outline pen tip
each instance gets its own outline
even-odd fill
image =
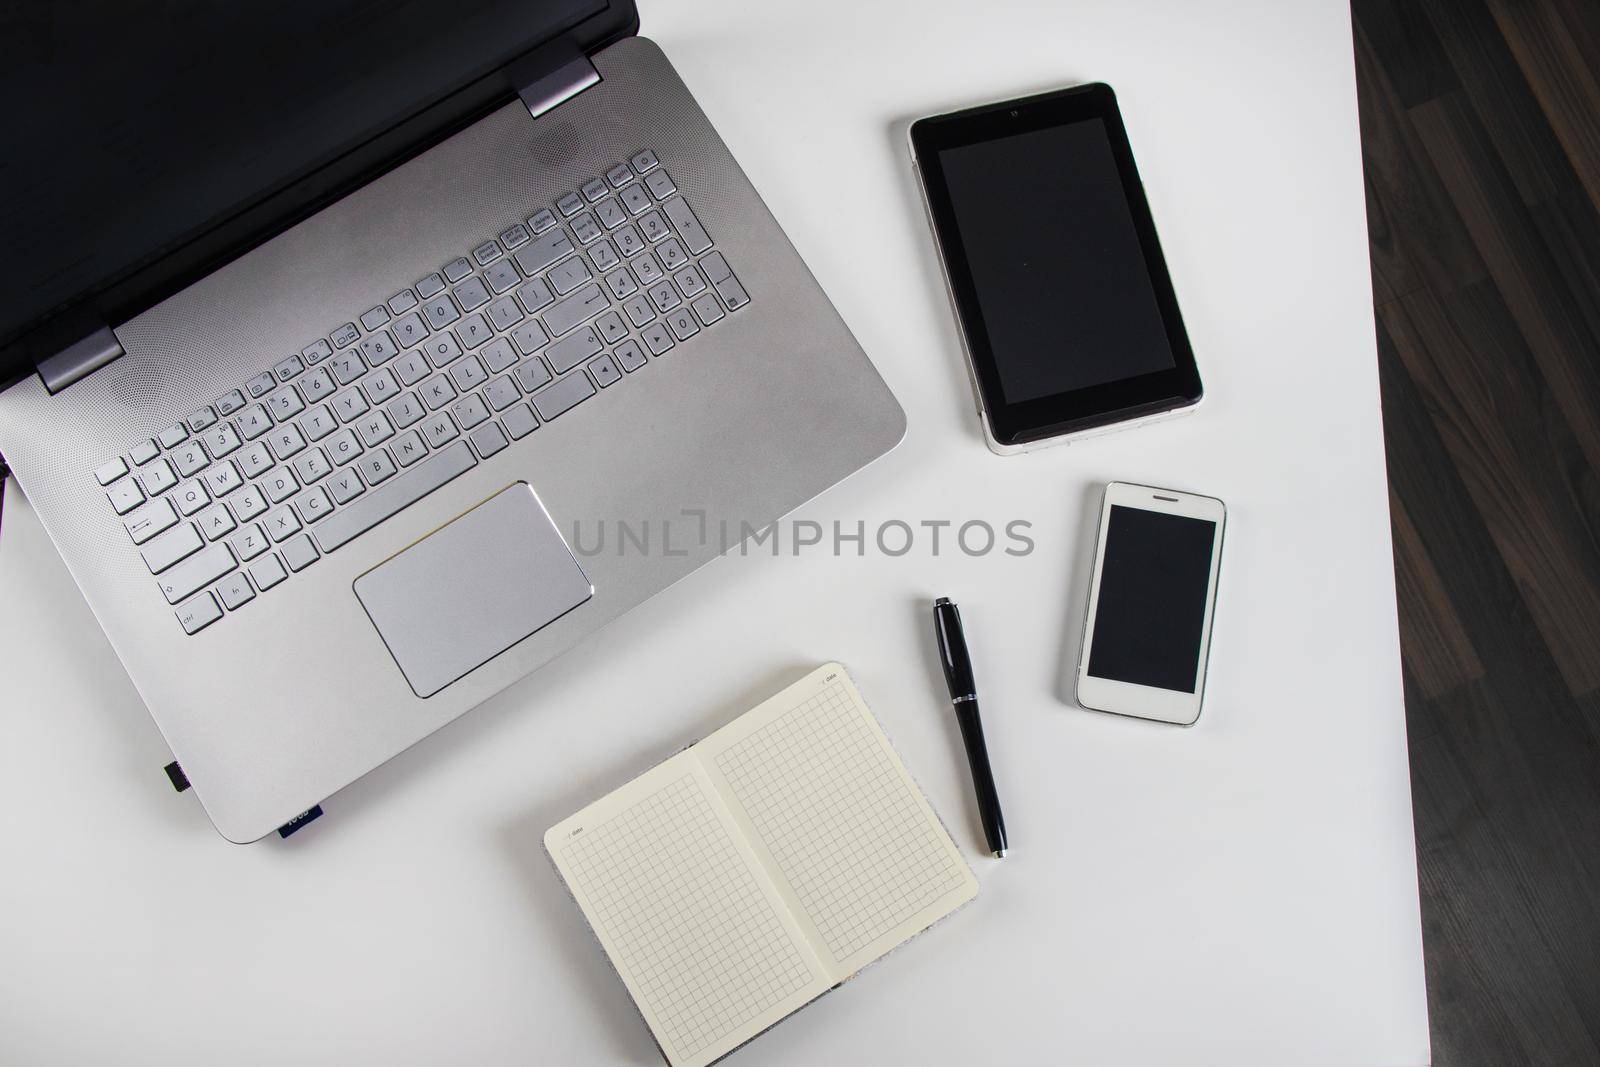
[[[940,597],[935,600],[934,605],[935,607],[946,606],[952,603],[948,597]]]
[[[993,854],[995,858],[1004,858],[1006,855],[1006,849],[1001,849],[994,852]]]

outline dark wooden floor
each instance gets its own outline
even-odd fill
[[[1600,72],[1600,0],[1354,0],[1356,52],[1395,545],[1434,1058],[1438,1064],[1600,1064]]]

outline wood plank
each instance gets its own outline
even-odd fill
[[[1435,697],[1483,676],[1485,670],[1461,621],[1425,544],[1400,496],[1391,493],[1391,514],[1394,540],[1397,598],[1406,623],[1400,631],[1404,667],[1414,676],[1425,697]]]

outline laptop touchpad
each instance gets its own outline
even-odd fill
[[[427,698],[591,598],[594,589],[531,487],[519,481],[356,579],[353,589],[413,690],[420,697]]]

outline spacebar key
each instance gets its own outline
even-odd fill
[[[426,459],[409,470],[329,515],[312,532],[323,553],[331,552],[470,469],[477,462],[465,440],[460,440]]]

